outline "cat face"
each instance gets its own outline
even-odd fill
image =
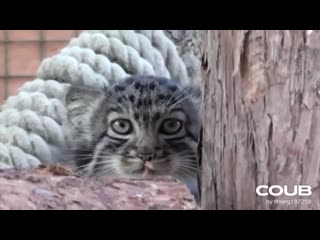
[[[146,176],[159,176],[170,175],[182,179],[197,175],[197,148],[201,122],[200,117],[200,98],[199,91],[189,87],[182,87],[173,81],[168,79],[144,76],[129,77],[129,78],[105,91],[71,88],[67,96],[67,107],[70,121],[73,127],[74,143],[72,147],[75,161],[80,168],[90,175],[108,175],[120,177],[139,178]]]

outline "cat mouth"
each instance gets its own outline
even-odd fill
[[[155,170],[154,166],[152,162],[153,161],[146,161],[144,164],[143,178],[147,178],[150,177],[154,174]]]
[[[138,174],[141,178],[146,179],[152,178],[153,177],[162,175],[158,165],[161,164],[163,164],[171,161],[168,159],[152,159],[154,160],[143,162],[139,162],[141,163],[140,167],[132,172],[134,174]]]
[[[147,169],[153,171],[155,170],[153,163],[150,161],[146,161],[144,165],[145,169]]]

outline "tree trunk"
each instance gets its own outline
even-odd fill
[[[208,30],[205,37],[203,65],[204,119],[203,121],[202,164],[201,190],[202,194],[201,206],[205,209],[320,209],[319,175],[320,153],[320,110],[319,106],[320,88],[320,31],[305,30],[287,31],[230,31]],[[312,196],[287,196],[283,194],[279,196],[258,196],[255,189],[261,185],[278,185],[283,187],[287,184],[289,193],[294,192],[294,186],[305,185],[310,185],[312,189]]]

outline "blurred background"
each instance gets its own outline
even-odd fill
[[[36,78],[36,72],[42,60],[47,57],[54,55],[61,49],[67,45],[71,38],[79,35],[82,30],[0,30],[0,106],[8,96],[16,94],[17,90],[25,82]]]

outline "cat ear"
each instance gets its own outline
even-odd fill
[[[189,86],[185,87],[184,92],[187,92],[185,93],[190,94],[190,98],[189,99],[194,103],[197,105],[202,105],[202,94],[201,87],[199,86],[193,85],[195,86]]]
[[[193,95],[192,95],[195,99],[196,101],[200,103],[202,100],[202,94],[201,87],[199,86],[194,86],[193,89]]]
[[[67,113],[70,120],[78,119],[78,117],[88,112],[89,108],[103,96],[102,92],[99,91],[95,89],[92,89],[88,87],[73,87],[73,86],[68,89],[66,96],[65,102],[66,102]]]

